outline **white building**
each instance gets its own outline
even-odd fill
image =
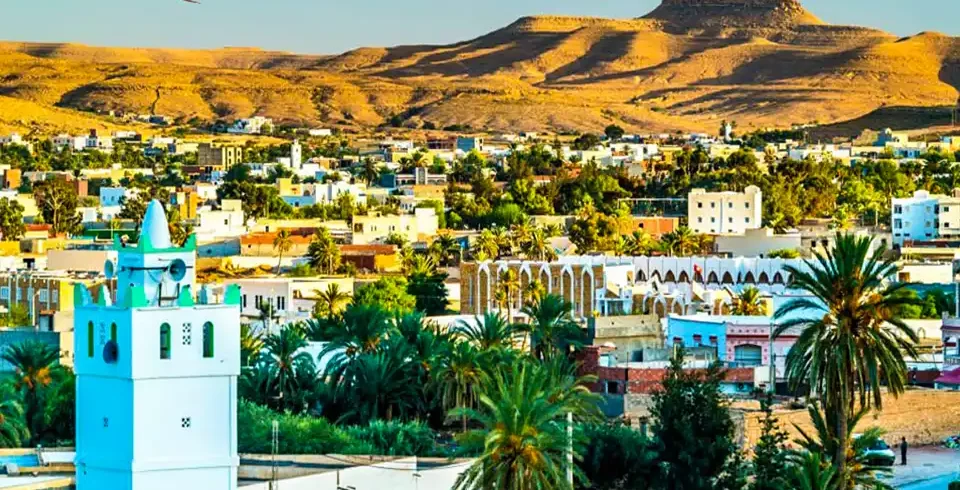
[[[60,134],[52,139],[53,146],[58,150],[68,149],[74,151],[83,151],[86,147],[87,138],[84,136],[72,136],[68,134]]]
[[[749,229],[759,229],[762,224],[762,192],[757,186],[748,186],[741,192],[707,192],[703,189],[692,189],[688,196],[688,226],[694,233],[709,234],[742,234]]]
[[[117,288],[112,293],[103,285],[95,302],[82,284],[75,289],[76,449],[76,482],[78,490],[155,490],[171,488],[222,490],[236,490],[238,467],[236,414],[237,378],[239,374],[240,292],[238,287],[228,288],[223,304],[213,304],[205,288],[193,295],[196,242],[191,237],[182,249],[172,245],[162,205],[153,200],[147,210],[137,245],[116,243],[117,263],[105,267],[107,275],[116,276]]]
[[[195,231],[197,237],[200,242],[206,242],[217,238],[236,237],[245,234],[247,230],[242,207],[242,202],[238,200],[225,200],[221,201],[221,209],[217,210],[204,209],[197,212],[198,225]]]
[[[95,150],[105,152],[112,152],[113,148],[113,137],[107,136],[99,136],[96,131],[92,131],[85,139],[83,147],[87,150]]]
[[[237,134],[261,134],[265,126],[269,127],[273,125],[272,119],[259,116],[255,116],[255,117],[237,120],[233,125],[228,128],[228,133]]]
[[[268,329],[273,330],[288,323],[306,320],[310,318],[315,304],[318,292],[326,291],[330,285],[336,284],[342,292],[353,295],[354,289],[354,278],[245,278],[226,280],[224,285],[238,287],[242,292],[240,304],[242,316],[252,319]],[[269,325],[263,325],[263,311],[260,307],[269,307],[274,316],[268,320]]]
[[[892,198],[892,221],[893,243],[897,245],[902,245],[908,241],[923,241],[941,238],[953,238],[960,237],[960,189],[955,189],[952,196],[931,194],[925,190],[917,190],[911,198]]]
[[[293,140],[295,141],[291,144],[290,157],[290,167],[293,169],[299,169],[302,165],[302,148],[298,140]]]
[[[426,240],[436,235],[439,228],[438,217],[434,208],[416,208],[413,214],[394,215],[377,213],[371,213],[367,215],[356,215],[353,219],[353,225],[352,244],[356,245],[361,244],[383,243],[386,238],[393,234],[398,234],[411,243]]]

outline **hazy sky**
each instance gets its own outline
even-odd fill
[[[445,43],[468,39],[505,25],[524,15],[547,14],[584,15],[627,18],[641,16],[657,5],[659,0],[491,0],[474,2],[459,0],[204,0],[201,6],[174,0],[2,0],[3,8],[0,18],[0,39],[28,41],[68,41],[94,45],[208,48],[228,46],[251,46],[304,53],[335,53],[361,46],[387,46],[399,44]],[[835,24],[854,24],[879,28],[900,35],[909,35],[924,31],[936,31],[960,36],[960,0],[804,0],[804,6],[826,21]]]

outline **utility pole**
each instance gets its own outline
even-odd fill
[[[768,357],[769,367],[768,393],[772,395],[775,394],[776,374],[775,362],[774,343],[773,334],[775,326],[771,323],[769,330],[769,353]]]
[[[567,456],[566,479],[570,490],[574,489],[574,484],[573,467],[574,463],[573,450],[573,417],[572,412],[568,412],[567,415]]]
[[[272,421],[272,461],[271,480],[269,486],[269,490],[279,490],[278,469],[277,457],[279,444],[279,425],[277,420]]]

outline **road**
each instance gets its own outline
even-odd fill
[[[950,482],[954,480],[954,476],[951,474],[935,478],[931,480],[910,484],[908,484],[898,488],[905,490],[946,490]]]

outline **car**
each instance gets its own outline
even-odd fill
[[[876,466],[894,466],[896,459],[896,455],[889,445],[882,440],[878,439],[868,448],[866,450],[863,455],[869,465]]]

